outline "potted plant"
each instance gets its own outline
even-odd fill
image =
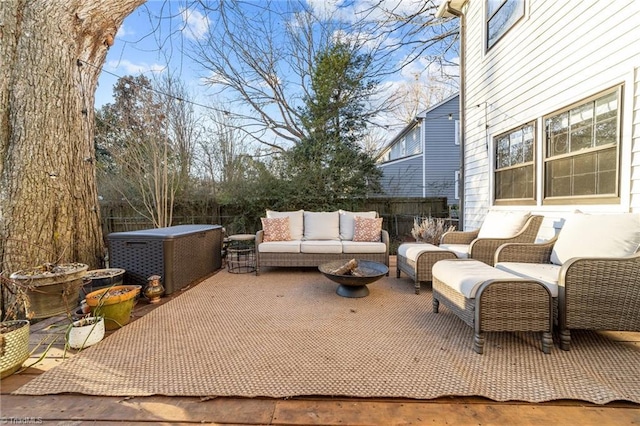
[[[96,290],[112,286],[118,286],[123,284],[123,278],[126,271],[124,269],[116,268],[108,268],[106,269],[101,269],[89,270],[85,275],[80,296],[84,299],[86,295]]]
[[[438,246],[440,242],[442,235],[447,232],[455,230],[455,226],[446,226],[446,220],[442,218],[436,218],[428,217],[421,220],[418,218],[414,218],[414,224],[411,233],[417,242],[429,243]]]
[[[124,285],[120,286],[115,286],[94,291],[90,293],[86,297],[86,302],[91,307],[91,311],[94,316],[103,316],[105,320],[105,326],[106,330],[112,330],[117,329],[129,323],[132,310],[136,302],[141,289],[140,285]]]
[[[36,319],[47,318],[72,311],[78,303],[79,293],[83,278],[88,268],[87,264],[77,263],[69,263],[61,264],[43,263],[45,264],[11,273],[9,279],[23,286],[26,290],[30,308],[29,317]]]
[[[97,343],[103,339],[105,334],[105,322],[103,317],[87,317],[72,322],[66,333],[66,337],[67,343],[71,348],[81,350]]]
[[[26,319],[19,319],[19,316],[28,311],[28,299],[25,288],[19,284],[7,278],[0,273],[0,281],[2,293],[2,309],[0,313],[2,320],[0,323],[0,378],[5,378],[20,369],[29,356],[29,342],[30,322]]]

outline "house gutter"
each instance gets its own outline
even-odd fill
[[[460,73],[459,102],[460,132],[460,170],[459,207],[458,230],[464,230],[464,215],[465,183],[465,150],[466,136],[465,132],[466,114],[466,82],[465,77],[466,71],[465,62],[466,45],[465,47],[466,25],[466,18],[462,9],[467,0],[443,0],[438,9],[435,16],[437,18],[455,17],[459,18],[460,38],[460,63],[459,67]],[[457,8],[452,5],[452,1],[456,3]]]

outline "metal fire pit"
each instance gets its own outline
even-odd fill
[[[364,276],[342,275],[332,274],[330,271],[334,270],[345,264],[344,259],[323,264],[318,267],[319,271],[325,276],[339,285],[335,292],[342,297],[356,298],[365,297],[370,294],[367,285],[376,281],[388,273],[388,267],[381,263],[372,261],[358,260],[358,269],[366,275]]]

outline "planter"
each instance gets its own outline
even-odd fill
[[[92,292],[86,296],[87,303],[91,308],[92,315],[97,316],[101,316],[105,318],[105,326],[106,330],[115,330],[129,323],[132,310],[135,304],[142,286],[132,285],[122,285],[103,289]]]
[[[87,317],[73,322],[67,333],[67,342],[69,347],[80,350],[95,344],[102,340],[105,334],[105,322],[103,317]]]
[[[89,293],[107,287],[123,285],[123,278],[125,273],[125,269],[113,268],[101,269],[91,270],[86,273],[79,297],[83,300]]]
[[[36,319],[47,318],[60,314],[73,312],[78,303],[79,290],[82,285],[83,278],[88,268],[87,264],[75,263],[55,265],[46,264],[28,270],[24,270],[13,273],[9,278],[26,287],[26,293],[32,318]]]
[[[0,378],[4,378],[16,372],[29,357],[29,338],[30,322],[25,320],[10,321],[0,322]]]

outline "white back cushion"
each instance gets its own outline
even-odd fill
[[[304,211],[304,240],[340,240],[339,223],[339,215],[338,211],[332,212],[308,212]]]
[[[303,236],[303,210],[294,211],[282,212],[267,210],[266,213],[266,217],[270,218],[289,217],[290,235],[291,240],[302,240]]]
[[[640,214],[634,213],[589,215],[587,214],[575,213],[568,217],[559,233],[550,258],[553,264],[560,265],[574,257],[624,257],[634,254],[640,247]]]
[[[488,213],[479,231],[478,238],[509,238],[515,236],[523,227],[530,216],[530,212],[512,211],[507,211],[491,210]]]
[[[353,240],[355,226],[355,222],[354,217],[357,216],[368,218],[377,218],[377,211],[361,212],[354,212],[339,210],[340,239],[345,240]]]

